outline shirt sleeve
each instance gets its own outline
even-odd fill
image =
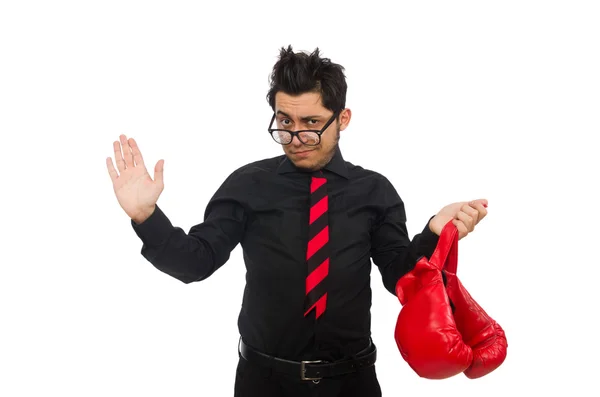
[[[131,225],[142,242],[141,254],[159,270],[185,283],[189,283],[206,279],[227,262],[232,251],[242,239],[245,228],[246,216],[245,208],[241,201],[234,173],[223,183],[210,200],[206,208],[203,222],[195,225],[186,234],[182,228],[173,225],[160,207],[156,204],[155,211],[143,222],[138,224],[131,220]]]
[[[415,267],[417,261],[423,256],[430,258],[437,245],[439,237],[429,229],[429,220],[421,232],[415,235],[411,241],[406,226],[406,217],[404,204],[395,189],[388,180],[384,178],[381,213],[378,220],[373,227],[371,237],[371,255],[373,263],[379,268],[385,288],[395,296],[395,288],[398,280]]]

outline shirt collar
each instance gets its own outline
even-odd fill
[[[334,155],[331,160],[323,169],[333,172],[347,179],[348,179],[348,172],[346,163],[343,157],[339,146],[336,147]],[[284,155],[282,160],[276,171],[280,174],[298,172],[306,172],[300,169],[299,169]]]

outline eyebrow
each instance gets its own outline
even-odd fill
[[[301,118],[302,121],[306,121],[314,119],[320,119],[323,117],[319,115],[312,115],[310,116],[306,116]],[[278,110],[277,113],[277,115],[284,115],[285,117],[292,118],[288,114],[280,110]]]

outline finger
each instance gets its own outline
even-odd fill
[[[119,141],[115,141],[113,142],[113,146],[115,157],[115,159],[119,173],[122,173],[125,169],[125,163],[122,156],[120,143]]]
[[[477,224],[478,220],[478,211],[470,206],[467,202],[456,215],[457,219],[461,218],[458,218],[458,214],[462,212],[464,214],[468,216],[469,223],[468,224],[465,220],[465,225],[468,227],[473,227]]]
[[[135,138],[129,138],[128,142],[129,142],[133,156],[133,160],[134,160],[136,166],[140,165],[143,166],[144,164],[143,158],[140,150],[139,147],[134,139]]]
[[[115,169],[111,158],[109,157],[106,158],[106,162],[107,166],[109,175],[113,183],[118,179],[118,175]]]
[[[460,210],[467,214],[472,218],[473,218],[473,226],[477,224],[479,220],[479,214],[478,210],[474,208],[469,204],[465,204]]]
[[[160,159],[155,166],[154,173],[154,181],[160,185],[158,186],[163,186],[164,184],[164,179],[163,175],[164,167],[164,160]]]
[[[469,233],[468,230],[462,221],[455,219],[452,222],[456,227],[458,231],[459,236],[459,240],[466,236]]]
[[[476,209],[479,215],[478,214],[478,219],[477,223],[478,223],[486,216],[488,212],[484,205],[480,202],[475,201],[470,203],[470,206],[475,209]]]
[[[127,168],[130,168],[134,167],[133,156],[129,144],[125,135],[121,133],[120,137],[120,140],[122,147],[124,161]]]
[[[468,214],[463,211],[459,211],[457,214],[457,220],[461,221],[463,225],[466,229],[468,232],[473,231],[475,223],[473,218]]]
[[[486,208],[488,207],[488,203],[487,199],[477,199],[472,201],[468,204],[480,204],[484,207]]]

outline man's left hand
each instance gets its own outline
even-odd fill
[[[473,231],[475,226],[487,215],[487,207],[488,203],[486,199],[480,199],[467,202],[459,202],[448,205],[441,209],[429,222],[429,227],[433,232],[439,236],[444,226],[451,220],[458,230],[459,235],[459,239],[461,239]]]

